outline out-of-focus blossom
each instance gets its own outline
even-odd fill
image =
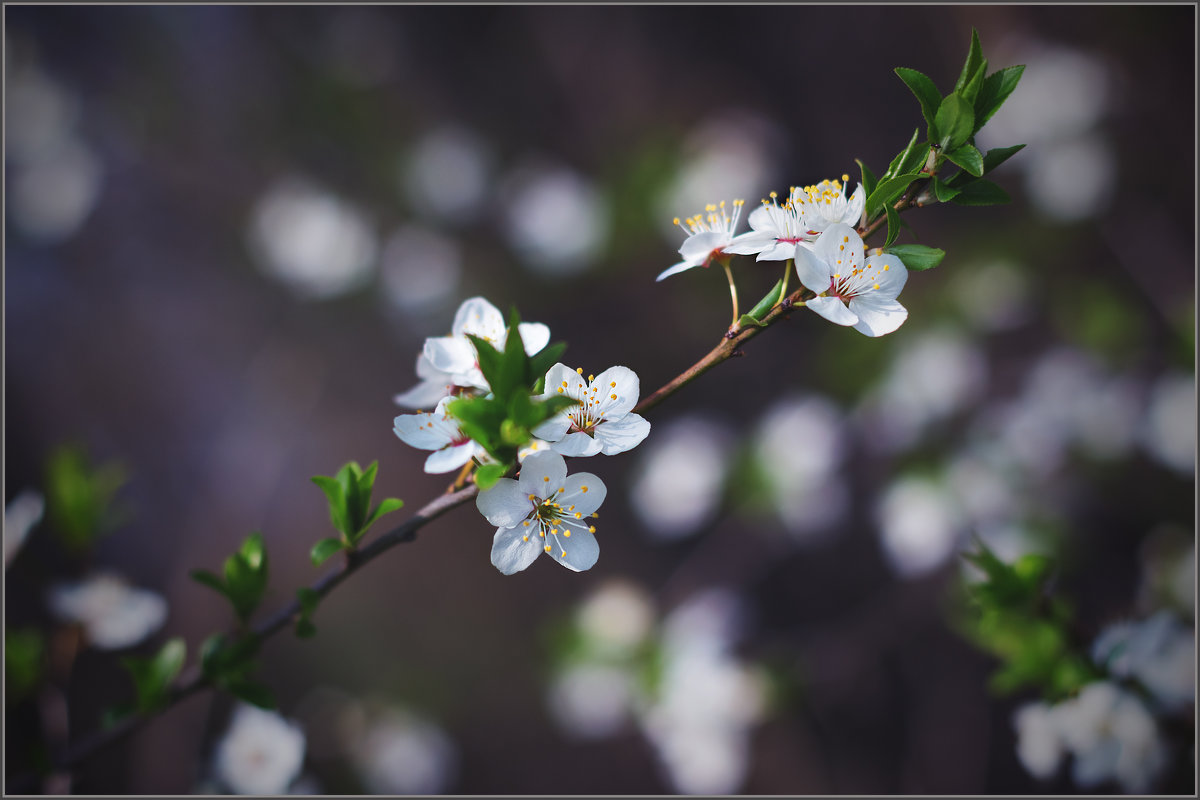
[[[875,254],[864,258],[864,244],[853,227],[839,223],[830,226],[816,241],[811,250],[801,247],[796,252],[795,263],[801,282],[819,295],[807,301],[807,306],[822,317],[836,324],[853,327],[867,336],[876,337],[895,331],[907,318],[908,312],[896,299],[907,280],[908,272],[898,257],[888,254]]]
[[[96,647],[109,650],[130,647],[142,641],[160,628],[167,617],[167,603],[161,596],[149,590],[132,588],[123,578],[111,573],[96,573],[78,583],[54,585],[49,591],[48,600],[51,611],[62,621],[82,624],[88,640]]]
[[[42,520],[45,507],[44,497],[34,489],[24,489],[6,504],[4,515],[3,538],[4,564],[6,568],[22,547],[31,530]]]
[[[941,483],[926,478],[906,477],[895,482],[885,491],[876,509],[876,515],[881,545],[890,565],[897,574],[905,578],[919,577],[939,567],[957,549],[963,530],[961,515],[952,497]]]
[[[1126,792],[1140,794],[1149,791],[1167,763],[1167,750],[1155,720],[1138,697],[1106,681],[1087,684],[1076,697],[1056,706],[1055,715],[1066,746],[1073,755],[1072,778],[1080,788],[1091,789],[1114,779]]]
[[[986,381],[986,361],[982,353],[966,338],[948,329],[924,332],[903,342],[882,383],[867,401],[863,412],[870,432],[867,442],[891,452],[914,445],[929,427],[951,415],[978,396]]]
[[[1156,609],[1165,606],[1177,609],[1188,618],[1195,619],[1196,567],[1195,535],[1193,529],[1174,525],[1162,525],[1155,528],[1144,541],[1141,548],[1142,576],[1138,597],[1138,607],[1145,610]]]
[[[588,739],[600,738],[614,734],[624,726],[629,719],[635,696],[635,677],[626,667],[601,663],[584,662],[570,665],[554,676],[549,689],[548,701],[550,710],[559,725],[579,738]]]
[[[456,313],[449,336],[426,338],[423,354],[434,371],[448,375],[453,385],[474,387],[487,391],[489,387],[478,365],[476,352],[468,334],[481,338],[500,351],[504,349],[509,334],[504,316],[493,304],[481,297],[473,297],[463,302]],[[540,323],[523,323],[517,326],[526,354],[532,355],[543,349],[550,339],[549,328]],[[432,378],[423,378],[427,382]]]
[[[37,66],[30,65],[8,71],[5,102],[5,156],[16,163],[43,160],[72,138],[80,110],[78,98]]]
[[[625,581],[614,580],[603,585],[587,598],[576,613],[580,633],[587,638],[589,649],[601,655],[626,655],[637,649],[651,633],[654,623],[654,611],[651,600],[645,591],[635,584]]]
[[[1164,610],[1139,623],[1121,622],[1106,628],[1092,646],[1092,658],[1116,677],[1136,679],[1149,691],[1158,705],[1169,713],[1184,709],[1195,703],[1195,631],[1182,624],[1172,612]]]
[[[459,246],[452,240],[427,228],[414,225],[407,225],[395,231],[385,242],[381,259],[381,280],[391,304],[405,313],[421,313],[443,302],[452,294],[459,282],[462,270],[462,257]]]
[[[460,422],[448,414],[446,407],[452,398],[447,397],[441,400],[433,412],[397,416],[394,420],[394,432],[403,442],[418,449],[435,451],[425,461],[424,472],[432,474],[446,473],[461,467],[475,457],[485,453],[481,446],[461,431]]]
[[[721,201],[718,205],[708,204],[704,213],[694,215],[682,222],[677,216],[674,221],[688,236],[678,250],[683,260],[666,269],[657,276],[656,281],[660,281],[667,277],[697,267],[708,267],[712,262],[727,265],[734,250],[726,250],[731,243],[745,201],[737,199],[732,202],[732,212],[727,211],[725,201]]]
[[[1013,723],[1017,736],[1017,756],[1027,771],[1036,778],[1043,780],[1050,778],[1057,772],[1066,752],[1062,735],[1054,707],[1040,701],[1021,706],[1013,715]]]
[[[848,506],[849,496],[845,484],[836,474],[846,455],[843,414],[831,403],[822,397],[788,397],[778,401],[769,408],[757,424],[753,442],[754,453],[761,466],[764,480],[770,490],[771,500],[788,531],[800,538],[806,538],[819,531],[828,529],[843,516]]]
[[[642,442],[650,432],[650,423],[632,411],[639,398],[640,382],[636,373],[624,366],[613,366],[596,376],[590,375],[585,383],[580,369],[572,370],[560,362],[551,367],[545,377],[545,399],[561,395],[578,401],[578,405],[568,407],[533,430],[534,435],[550,443],[554,451],[566,456],[581,457],[599,454],[612,455],[628,451]]]
[[[649,441],[636,468],[630,496],[631,503],[649,535],[656,539],[671,540],[688,536],[711,520],[720,502],[723,484],[728,473],[732,438],[728,430],[714,422],[697,417],[683,417],[656,428],[655,436]]]
[[[505,575],[524,570],[543,552],[572,571],[587,570],[596,563],[599,548],[589,519],[606,497],[606,487],[598,477],[590,473],[579,473],[568,477],[564,457],[554,452],[534,453],[523,462],[518,480],[502,478],[491,488],[481,492],[477,498],[477,508],[491,524],[498,526],[492,549],[492,563]]]
[[[1032,317],[1032,306],[1029,299],[1030,289],[1028,280],[1016,266],[1001,261],[995,261],[962,269],[950,278],[949,291],[974,327],[987,332],[1003,331],[1017,327]]]
[[[456,770],[458,760],[457,749],[442,729],[426,719],[405,710],[392,709],[379,719],[368,725],[362,735],[351,744],[350,751],[365,787],[370,793],[384,795],[424,795],[439,794],[445,791]]]
[[[505,229],[510,244],[523,265],[542,275],[575,275],[589,268],[605,247],[610,229],[609,213],[600,194],[585,177],[567,168],[532,165],[519,170],[507,180]]]
[[[1042,143],[1025,155],[1026,185],[1030,198],[1041,212],[1059,221],[1071,222],[1096,216],[1108,206],[1115,192],[1117,181],[1117,161],[1115,149],[1106,139],[1095,133],[1062,141]]]
[[[447,125],[430,130],[417,141],[404,162],[401,174],[402,188],[413,210],[422,215],[431,215],[446,223],[458,224],[475,219],[487,194],[492,170],[492,158],[483,139],[468,129],[455,125]]]
[[[285,794],[295,778],[299,775],[305,753],[305,734],[299,726],[274,712],[247,705],[239,705],[225,734],[216,747],[214,766],[216,776],[221,783],[235,794],[264,795]]]
[[[1148,452],[1158,461],[1184,475],[1195,474],[1196,448],[1196,417],[1197,409],[1195,376],[1180,374],[1171,374],[1160,378],[1154,385],[1146,415],[1141,427],[1141,442]]]
[[[272,185],[258,200],[252,212],[249,231],[250,247],[263,271],[282,282],[301,297],[316,299],[329,299],[359,289],[369,283],[376,267],[378,241],[363,213],[343,199],[301,178],[285,178]]]
[[[71,137],[50,151],[40,150],[28,160],[14,165],[9,174],[10,185],[6,198],[9,213],[15,225],[28,236],[46,242],[62,241],[77,231],[92,211],[99,196],[103,169],[100,159],[86,143]]]

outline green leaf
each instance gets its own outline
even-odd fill
[[[189,572],[189,576],[195,581],[216,591],[223,596],[228,597],[227,589],[223,581],[216,575],[210,571],[202,569],[194,569]]]
[[[457,419],[463,432],[494,455],[499,439],[499,428],[506,416],[504,406],[493,398],[483,397],[460,397],[450,402],[447,406],[448,413]]]
[[[750,327],[763,327],[763,323],[753,316],[749,314],[742,314],[737,321],[737,325],[739,329]]]
[[[296,624],[294,629],[296,637],[304,639],[315,637],[317,631],[315,626],[309,619],[299,619]]]
[[[779,279],[772,289],[755,305],[747,315],[742,315],[751,317],[755,323],[759,322],[765,314],[780,301],[783,284],[782,279]],[[792,269],[791,265],[788,265],[787,269]]]
[[[918,172],[899,175],[882,181],[868,197],[866,203],[867,218],[870,219],[876,216],[883,206],[894,203],[904,192],[912,182],[925,176]]]
[[[985,64],[982,53],[977,31],[973,28],[967,57],[954,88],[955,93],[961,93],[978,71],[981,65]]]
[[[319,566],[335,554],[344,549],[344,544],[339,538],[327,538],[319,541],[313,546],[310,552],[310,558],[314,566]]]
[[[1013,146],[996,148],[991,148],[983,158],[983,175],[995,169],[1025,147],[1025,143]]]
[[[302,587],[297,589],[296,594],[301,610],[303,616],[309,616],[315,611],[321,600],[321,596],[319,592],[307,587]]]
[[[860,173],[861,175],[860,182],[864,189],[864,194],[869,195],[877,183],[877,178],[861,159],[855,159],[856,163],[860,166]]]
[[[45,490],[46,519],[49,527],[70,551],[77,553],[87,548],[100,536],[114,529],[121,520],[121,515],[114,505],[115,494],[128,480],[126,468],[116,460],[94,467],[83,449],[72,446],[62,446],[53,452],[46,465]]]
[[[364,522],[370,498],[370,488],[363,489],[362,481],[364,474],[361,468],[357,463],[352,461],[345,465],[339,472],[337,477],[342,487],[346,501],[345,510],[346,538],[351,541]]]
[[[398,510],[404,506],[403,501],[397,498],[384,498],[375,508],[371,513],[363,529],[360,533],[360,539],[362,534],[379,519],[384,516]]]
[[[4,636],[5,685],[6,699],[11,703],[18,701],[38,683],[41,677],[45,643],[40,632],[33,628],[21,630],[5,629]]]
[[[482,492],[493,487],[511,468],[511,464],[488,464],[482,465],[475,471],[475,483]]]
[[[567,346],[565,342],[557,342],[547,346],[530,358],[530,371],[535,380],[532,390],[536,392],[544,391],[544,387],[538,386],[544,379],[545,375],[554,364],[559,362]]]
[[[962,187],[960,193],[951,200],[955,203],[970,206],[982,206],[1008,203],[1012,200],[1004,190],[995,184],[985,179],[978,179]]]
[[[906,147],[893,159],[883,177],[887,179],[903,173],[918,171],[921,163],[913,163],[920,157],[919,153],[918,140],[919,129],[914,129],[914,133]],[[871,195],[871,189],[865,189],[867,195]]]
[[[337,478],[323,475],[318,475],[311,478],[312,482],[322,489],[327,498],[331,522],[335,530],[346,534],[347,525],[346,504],[345,493],[341,483]]]
[[[224,565],[226,596],[230,599],[239,618],[245,622],[253,612],[261,600],[266,588],[268,577],[268,567],[267,556],[262,541],[262,534],[256,532],[246,539],[240,549],[225,560]]]
[[[946,153],[946,158],[978,178],[984,171],[984,162],[982,154],[971,144],[962,144],[957,148]]]
[[[243,543],[240,549],[240,552],[249,568],[254,571],[262,570],[265,566],[266,556],[263,540],[263,535],[259,532],[255,532],[248,537]]]
[[[960,94],[952,93],[942,100],[935,117],[936,138],[944,153],[955,149],[968,140],[974,129],[974,112],[972,106]]]
[[[265,685],[254,681],[246,680],[229,681],[224,687],[234,696],[246,702],[266,710],[274,710],[277,704],[273,694]]]
[[[166,642],[157,654],[149,658],[143,658],[130,656],[121,659],[122,664],[130,674],[133,680],[137,697],[136,708],[141,713],[153,711],[165,705],[170,685],[182,669],[186,655],[186,646],[183,639],[177,637]]]
[[[1024,65],[1017,65],[1000,69],[985,78],[974,103],[975,111],[975,119],[972,131],[978,131],[998,110],[1016,87],[1023,73]]]
[[[984,82],[988,63],[985,58],[978,67],[970,80],[959,92],[968,103],[974,104],[983,82]]]
[[[909,271],[922,271],[938,266],[946,254],[943,250],[918,244],[904,244],[887,247],[884,251],[900,258]]]
[[[927,125],[930,129],[930,139],[932,139],[932,129],[934,125],[935,115],[941,101],[941,96],[936,86],[930,78],[917,70],[897,66],[894,71],[915,95],[920,103],[923,116]]]
[[[501,380],[501,374],[503,367],[503,354],[499,351],[489,342],[481,337],[471,334],[466,334],[475,348],[480,369],[492,390],[500,397],[497,387]]]
[[[961,189],[955,188],[950,186],[935,175],[934,182],[935,195],[940,202],[947,202],[959,193]]]
[[[519,447],[524,444],[532,438],[529,429],[509,418],[502,422],[500,431],[501,437],[501,441],[508,445]]]
[[[884,206],[887,220],[887,232],[884,247],[888,247],[894,242],[900,231],[899,214],[890,204]]]

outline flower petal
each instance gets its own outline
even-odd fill
[[[656,282],[661,281],[667,277],[692,269],[701,265],[700,263],[695,263],[691,261],[682,261],[665,270],[656,277]]]
[[[679,249],[680,256],[689,261],[694,261],[700,264],[704,262],[713,249],[729,243],[730,236],[724,231],[706,231],[689,236],[684,242]]]
[[[758,261],[783,261],[794,257],[798,246],[793,242],[774,242],[759,253],[756,259]]]
[[[637,404],[640,393],[640,379],[634,371],[625,366],[613,366],[602,372],[590,382],[590,389],[598,391],[593,392],[597,404],[592,414],[604,413],[606,419],[610,421],[625,415]]]
[[[418,414],[400,415],[394,418],[394,432],[403,442],[418,449],[431,450],[439,450],[449,444],[456,438],[457,428],[443,416],[437,413],[423,412]]]
[[[518,329],[527,355],[533,355],[540,351],[548,344],[550,337],[549,327],[541,323],[519,323]]]
[[[642,442],[648,435],[651,427],[649,422],[639,415],[631,413],[618,420],[607,422],[598,426],[595,430],[595,439],[601,443],[601,452],[606,455],[612,455],[630,450]]]
[[[565,462],[562,456],[554,451],[533,454],[524,461],[519,478],[521,490],[526,499],[530,493],[543,499],[562,485],[567,473]]]
[[[756,230],[742,234],[733,238],[730,243],[723,248],[726,253],[748,255],[759,253],[776,242],[776,234],[772,231],[760,231]]]
[[[503,315],[493,304],[481,297],[473,297],[463,302],[456,313],[452,328],[452,335],[460,337],[468,333],[478,336],[498,340],[506,327]]]
[[[527,542],[522,528],[500,528],[495,532],[491,556],[492,564],[505,575],[510,575],[528,568],[544,550],[540,538],[529,537]]]
[[[578,473],[570,476],[560,485],[564,489],[556,500],[564,509],[574,506],[570,513],[579,513],[584,520],[597,510],[606,498],[607,490],[605,485],[599,477],[591,473]]]
[[[847,326],[853,325],[858,322],[858,316],[849,309],[840,299],[833,297],[818,297],[807,301],[807,306],[822,317],[836,324]]]
[[[907,318],[908,312],[898,301],[872,295],[851,299],[849,310],[859,319],[853,327],[868,336],[875,337],[890,333],[899,328]]]
[[[896,256],[889,254],[867,256],[865,263],[866,272],[873,272],[879,289],[875,290],[877,296],[893,299],[897,297],[905,285],[908,278],[908,271],[901,260]]]
[[[560,412],[537,426],[532,431],[534,436],[547,442],[553,443],[562,440],[571,424],[571,420],[566,412]]]
[[[862,266],[864,261],[864,244],[854,228],[841,223],[836,223],[829,226],[817,239],[813,247],[813,254],[827,265],[830,273],[848,275],[856,268]]]
[[[476,450],[477,444],[471,440],[458,445],[453,445],[433,452],[427,459],[424,466],[424,472],[431,474],[439,474],[449,472],[462,466],[470,461]]]
[[[493,487],[478,494],[476,502],[477,508],[490,523],[503,528],[516,526],[530,515],[533,509],[532,503],[528,498],[529,493],[522,490],[517,480],[501,477]]]
[[[861,217],[864,208],[866,196],[865,191],[861,183],[860,183],[847,201],[847,208],[841,220],[848,225],[855,225]]]
[[[818,258],[807,247],[796,247],[794,258],[798,276],[805,287],[819,294],[829,290],[831,283],[831,272],[826,264]]]
[[[589,457],[600,453],[602,445],[592,435],[580,432],[565,435],[562,439],[552,442],[551,447],[554,452],[570,457]]]
[[[393,397],[393,401],[398,405],[412,409],[420,409],[432,407],[450,391],[451,385],[449,379],[439,379],[437,380],[426,380],[404,392],[398,394]]]
[[[586,527],[570,525],[572,536],[566,538],[561,534],[552,540],[548,537],[546,542],[551,548],[547,553],[556,561],[571,570],[578,572],[589,569],[597,562],[599,551],[598,543],[595,537]]]
[[[452,374],[465,372],[474,368],[476,361],[475,351],[469,340],[463,337],[456,336],[428,337],[424,345],[423,353],[433,367],[439,371]]]

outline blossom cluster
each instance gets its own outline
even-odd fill
[[[639,445],[649,433],[650,424],[633,410],[640,396],[640,382],[634,370],[618,365],[584,379],[582,368],[572,369],[558,361],[537,382],[544,388],[531,399],[541,404],[555,397],[573,401],[535,426],[518,446],[519,478],[501,478],[478,494],[477,506],[488,522],[496,526],[491,561],[505,575],[524,570],[543,552],[573,571],[587,570],[597,561],[599,549],[591,522],[606,494],[606,486],[591,472],[568,476],[564,458],[619,454]],[[394,433],[407,444],[433,453],[425,460],[426,473],[446,473],[470,464],[496,464],[490,452],[464,430],[464,421],[454,415],[450,403],[460,397],[490,397],[493,390],[483,372],[472,336],[503,350],[511,333],[500,311],[483,297],[467,299],[457,310],[450,335],[427,339],[416,366],[420,384],[394,398],[398,404],[414,408],[436,402],[433,412],[399,415],[394,420]],[[517,330],[527,357],[541,352],[550,340],[549,328],[539,323],[520,323]]]

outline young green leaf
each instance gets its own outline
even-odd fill
[[[933,139],[932,132],[936,112],[941,102],[941,96],[934,83],[929,77],[914,69],[897,67],[894,71],[908,87],[920,102],[923,117],[930,130],[929,138]]]
[[[899,213],[889,204],[884,206],[886,214],[887,226],[887,232],[884,247],[888,247],[894,242],[900,231]]]
[[[960,94],[952,93],[942,100],[935,117],[935,128],[937,141],[944,152],[954,150],[967,141],[973,132],[974,114],[972,106]]]
[[[346,508],[346,497],[340,481],[335,477],[318,475],[311,478],[312,482],[322,489],[326,496],[328,503],[330,519],[334,529],[344,534],[348,528]]]
[[[486,464],[479,467],[475,473],[475,482],[481,491],[485,491],[495,485],[497,481],[505,475],[511,467],[511,464]]]
[[[887,179],[904,173],[917,171],[920,165],[918,161],[921,149],[918,145],[919,128],[915,130],[907,146],[892,160],[882,178]],[[870,196],[872,189],[864,189],[865,193]]]
[[[314,566],[319,566],[331,557],[344,549],[345,545],[339,538],[326,538],[315,543],[310,552],[310,558]]]
[[[496,392],[498,385],[501,381],[501,374],[503,367],[503,354],[499,351],[489,342],[481,337],[471,334],[466,334],[475,348],[480,369],[492,390]]]
[[[985,179],[978,179],[962,187],[959,194],[951,200],[955,203],[968,206],[979,206],[1009,203],[1012,199],[1001,187]]]
[[[960,189],[952,187],[940,179],[941,178],[934,176],[934,185],[935,195],[939,202],[947,202],[959,193]]]
[[[985,58],[980,64],[970,80],[959,92],[968,103],[974,104],[985,78],[988,63]]]
[[[544,380],[545,375],[554,364],[560,361],[567,346],[565,342],[558,342],[549,345],[530,358],[530,371],[536,381],[531,390],[538,392],[544,388],[536,385]]]
[[[877,182],[877,178],[861,159],[855,159],[856,163],[860,166],[860,175],[861,173],[860,183],[863,187],[864,193],[868,196],[874,188]]]
[[[975,118],[973,130],[977,132],[999,109],[1018,84],[1024,69],[1024,65],[1017,65],[1003,68],[986,77],[975,100]]]
[[[315,625],[311,622],[311,616],[315,611],[320,601],[321,597],[319,593],[307,587],[298,588],[296,593],[300,608],[300,614],[295,627],[295,634],[300,638],[310,638],[315,635],[316,631]]]
[[[343,466],[336,477],[341,485],[345,496],[346,528],[344,532],[348,539],[352,539],[354,535],[361,527],[364,521],[369,500],[369,490],[364,490],[361,482],[363,475],[363,471],[357,463],[352,461]]]
[[[868,219],[874,218],[884,206],[895,202],[904,192],[912,182],[925,176],[918,172],[907,173],[882,181],[868,197],[866,203],[866,211]]]
[[[749,316],[756,322],[760,321],[770,309],[779,302],[781,293],[783,287],[782,280],[778,280],[774,286],[751,310],[748,314],[742,316]],[[790,263],[787,268],[792,269]]]
[[[999,166],[1025,147],[1025,143],[1013,146],[996,148],[989,149],[983,158],[983,173],[986,174]]]
[[[227,591],[224,582],[216,575],[210,571],[202,569],[194,569],[189,572],[189,576],[195,581],[216,591],[223,596],[228,597]]]
[[[954,88],[954,92],[961,92],[977,72],[982,63],[984,63],[981,47],[976,29],[972,28],[971,40],[967,57]]]
[[[165,704],[170,686],[182,669],[186,658],[186,644],[182,638],[177,637],[168,640],[155,655],[149,658],[127,657],[120,660],[133,679],[137,696],[136,709],[143,713],[156,710]]]
[[[938,266],[946,254],[943,250],[918,244],[904,244],[887,247],[885,252],[899,257],[909,271],[922,271]]]
[[[375,508],[370,514],[366,523],[360,534],[360,538],[378,519],[403,507],[403,501],[397,498],[384,498]]]
[[[976,177],[982,176],[984,169],[984,158],[972,144],[962,144],[957,148],[946,153],[946,158]]]

